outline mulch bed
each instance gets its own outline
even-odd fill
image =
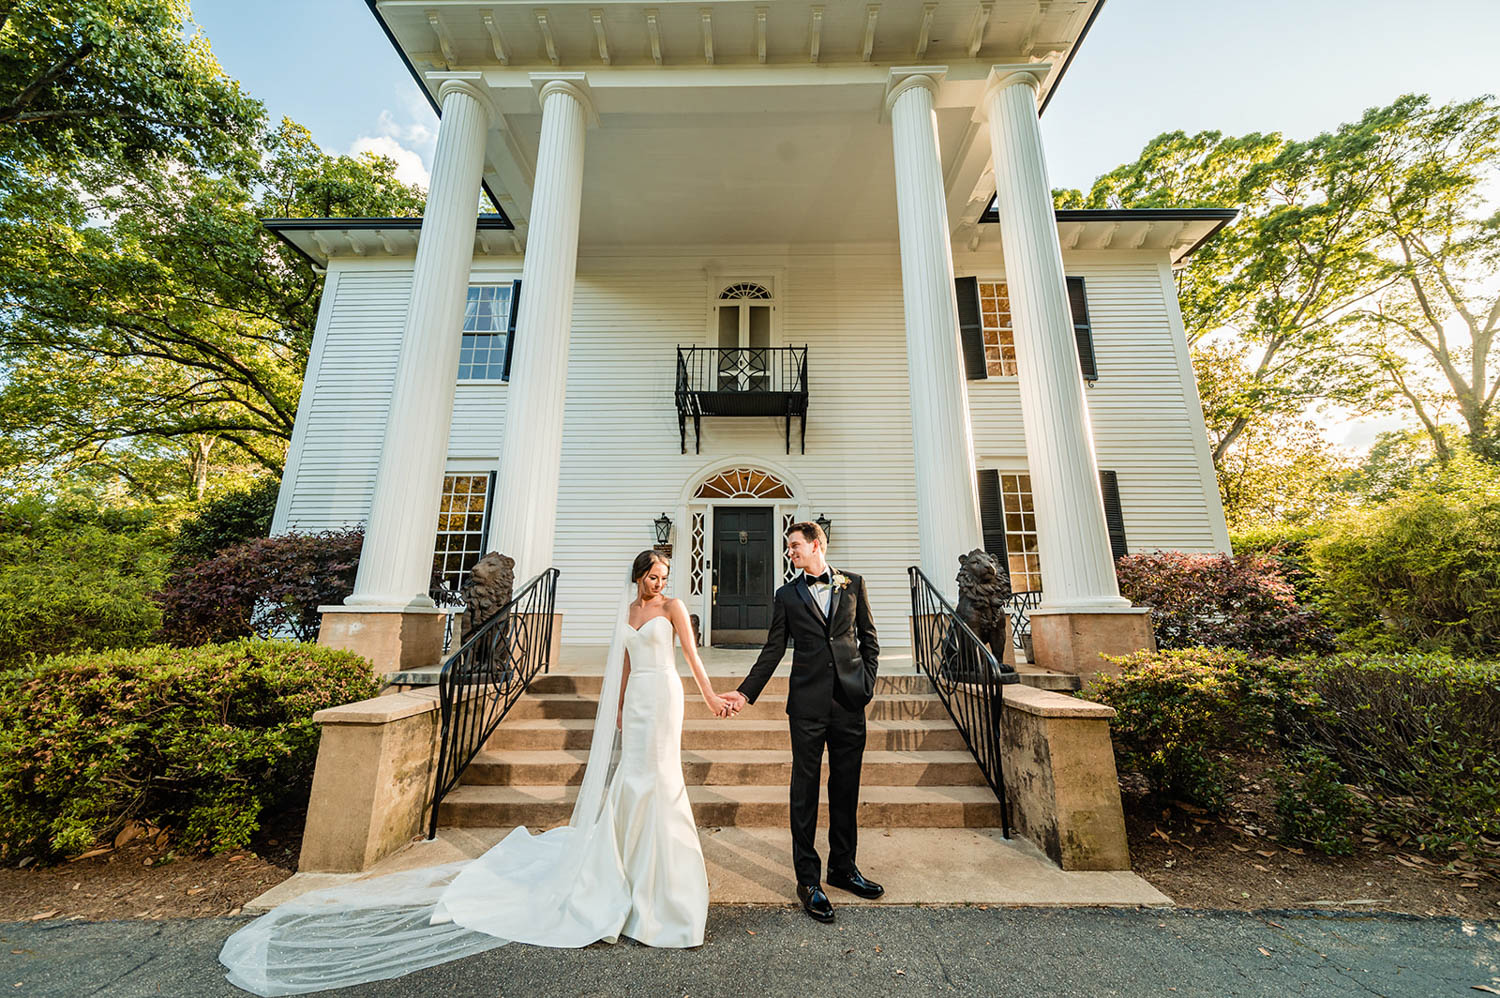
[[[1231,798],[1231,807],[1224,819],[1214,819],[1187,804],[1154,801],[1127,778],[1124,800],[1133,870],[1184,907],[1245,910],[1311,908],[1334,911],[1381,911],[1500,920],[1500,878],[1495,870],[1445,864],[1389,842],[1366,842],[1354,857],[1331,857],[1286,846],[1275,840],[1272,788],[1248,776]],[[304,814],[291,812],[258,836],[250,848],[215,856],[177,856],[163,839],[142,838],[101,854],[49,867],[0,868],[0,923],[50,919],[164,919],[238,914],[245,903],[295,873]]]
[[[1455,863],[1421,853],[1415,844],[1398,844],[1366,834],[1354,855],[1342,858],[1286,845],[1277,840],[1273,788],[1262,767],[1247,765],[1222,818],[1214,818],[1192,805],[1154,800],[1129,776],[1121,782],[1133,870],[1183,907],[1244,910],[1309,908],[1332,911],[1379,911],[1500,920],[1500,864]]]

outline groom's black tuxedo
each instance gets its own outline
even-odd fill
[[[872,699],[877,671],[879,646],[863,579],[850,573],[831,571],[836,584],[841,574],[848,584],[831,589],[828,612],[825,616],[803,575],[776,591],[768,640],[739,690],[753,705],[783,657],[789,636],[794,645],[786,708],[792,735],[792,775],[790,789],[790,820],[797,880],[802,884],[820,884],[822,871],[815,845],[821,763],[826,744],[829,762],[830,873],[846,873],[854,869],[859,781],[865,738],[864,706]]]

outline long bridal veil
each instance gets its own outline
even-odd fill
[[[630,900],[622,869],[583,845],[596,832],[619,743],[618,722],[627,616],[634,586],[627,585],[619,601],[585,773],[568,825],[533,836],[522,826],[476,860],[409,870],[313,891],[279,906],[231,935],[219,956],[231,984],[261,996],[295,995],[391,978],[518,941],[554,946],[583,946],[600,939],[614,941]]]

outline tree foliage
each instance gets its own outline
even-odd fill
[[[89,161],[135,162],[160,157],[191,161],[228,156],[238,147],[245,124],[259,117],[259,106],[222,72],[202,35],[189,35],[190,15],[187,0],[79,0],[66,4],[37,0],[9,0],[0,4],[0,166],[12,172],[22,165],[48,164],[61,170]]]
[[[422,193],[396,179],[392,160],[374,156],[328,156],[300,126],[284,121],[276,130],[247,137],[260,154],[253,169],[230,163],[213,169],[172,162],[119,175],[108,163],[79,167],[71,180],[41,177],[0,201],[0,358],[6,380],[0,391],[0,428],[9,440],[1,456],[13,472],[95,474],[153,492],[150,469],[164,457],[178,468],[176,488],[201,496],[207,484],[206,466],[215,445],[278,474],[294,422],[322,281],[299,256],[265,230],[258,219],[266,215],[410,215],[421,211]]]

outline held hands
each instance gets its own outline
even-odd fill
[[[724,706],[724,712],[717,715],[724,718],[731,717],[739,713],[747,704],[747,700],[743,694],[736,690],[725,693],[718,698]]]

